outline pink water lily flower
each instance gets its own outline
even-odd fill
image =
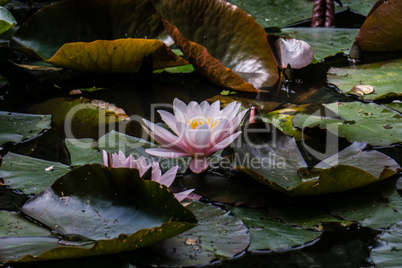
[[[162,173],[159,165],[157,162],[153,162],[150,164],[148,164],[145,158],[141,157],[137,160],[130,154],[128,158],[120,150],[118,154],[114,153],[111,155],[103,149],[103,159],[104,165],[108,167],[119,168],[133,168],[138,170],[141,178],[145,173],[145,172],[151,168],[151,180],[157,182],[166,186],[169,188],[175,179],[178,169],[178,165],[170,169],[163,174]],[[189,190],[177,193],[174,193],[176,199],[180,202],[189,196],[189,195],[194,189]]]
[[[185,156],[189,156],[193,158],[190,163],[190,169],[195,173],[200,173],[207,169],[209,165],[209,161],[207,157],[231,144],[241,133],[241,131],[235,132],[242,120],[247,110],[238,113],[240,106],[237,102],[233,102],[220,111],[220,102],[216,101],[210,105],[206,100],[199,104],[193,100],[188,105],[176,98],[173,103],[173,107],[174,115],[166,111],[157,110],[162,119],[176,135],[172,134],[170,131],[143,118],[145,124],[144,128],[147,132],[156,142],[160,144],[163,148],[155,148],[147,149],[146,152],[155,156],[170,158],[176,158]]]

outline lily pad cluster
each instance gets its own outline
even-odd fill
[[[0,128],[0,266],[87,265],[178,267],[198,267],[208,265],[246,266],[281,265],[285,255],[288,266],[298,265],[302,267],[333,264],[341,267],[396,266],[400,263],[402,202],[401,193],[401,106],[400,54],[366,54],[367,51],[400,51],[400,1],[336,1],[335,10],[344,12],[348,8],[368,17],[363,24],[349,28],[309,27],[313,3],[309,1],[138,0],[116,1],[94,0],[64,0],[44,7],[13,29],[17,22],[10,15],[11,5],[0,9],[0,30],[11,38],[10,48],[5,48],[12,62],[0,62],[0,73],[4,77],[0,86]],[[114,153],[141,159],[147,164],[158,164],[162,173],[177,168],[177,177],[168,187],[151,180],[154,169],[150,168],[141,175],[136,169],[108,167],[106,156]],[[183,154],[183,146],[197,138],[196,145],[202,145],[220,133],[199,131],[217,127],[224,132],[220,138],[235,132],[237,138],[228,146],[204,155],[203,170],[196,174],[190,166],[195,157],[191,150]],[[177,158],[168,158],[162,147],[178,138],[186,141],[174,147]],[[212,118],[213,111],[220,112],[226,108],[224,115],[236,106],[235,112],[225,120]],[[143,121],[149,126],[148,132],[157,131],[156,145],[142,130]],[[353,44],[363,57],[352,59],[346,55]],[[194,191],[182,203],[172,193]],[[162,112],[155,116],[154,111],[160,106],[174,111],[172,115]],[[183,139],[178,127],[187,124],[187,139]],[[170,101],[176,98],[184,100],[173,107]],[[32,58],[42,61],[32,68]],[[158,158],[147,152],[163,152]]]

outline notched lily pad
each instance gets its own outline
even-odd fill
[[[155,182],[142,180],[137,170],[120,168],[116,169],[108,168],[96,164],[83,166],[72,171],[60,178],[49,188],[27,201],[20,210],[26,214],[49,227],[67,239],[64,245],[73,244],[73,246],[58,247],[34,256],[27,255],[18,260],[11,260],[20,262],[83,257],[117,253],[136,249],[147,246],[175,235],[193,227],[196,220],[193,214],[179,203],[167,188]],[[80,241],[88,241],[89,246],[84,247],[78,246]]]
[[[39,115],[18,113],[2,111],[0,111],[0,146],[8,142],[14,142],[18,143],[26,139],[35,137],[44,130],[49,128],[51,123],[51,115]]]
[[[376,242],[374,246],[371,251],[370,256],[376,267],[380,268],[383,267],[398,267],[402,262],[402,257],[401,253],[402,249],[402,220],[386,230],[381,234],[377,237]]]
[[[155,0],[154,2],[167,30],[183,53],[196,68],[212,82],[231,89],[245,91],[255,91],[259,88],[273,86],[278,79],[278,72],[266,38],[266,34],[263,28],[255,22],[253,18],[241,9],[223,0],[195,1],[175,1]]]

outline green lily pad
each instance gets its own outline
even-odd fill
[[[305,28],[302,27],[298,28],[286,28],[281,30],[281,34],[284,34],[297,39],[303,40],[309,44],[313,48],[314,54],[315,59],[319,61],[327,57],[335,55],[339,53],[344,53],[348,54],[351,47],[355,39],[358,29],[330,28],[314,27],[316,28]]]
[[[72,169],[69,166],[59,163],[16,154],[9,152],[3,159],[0,169],[0,178],[4,179],[4,184],[12,188],[16,188],[27,194],[35,194],[45,189],[54,183],[55,180]]]
[[[338,118],[331,118],[304,114],[300,113],[294,116],[293,121],[293,125],[301,129],[307,127],[311,128],[317,126],[341,137],[345,137],[351,142],[355,141],[364,142],[377,146],[384,146],[402,142],[402,136],[399,134],[402,127],[402,115],[397,112],[380,105],[373,103],[366,104],[359,102],[350,102],[348,103],[338,103],[324,104],[324,107],[338,115]]]
[[[175,235],[193,227],[196,220],[193,214],[179,203],[167,188],[155,182],[142,180],[137,170],[127,169],[111,169],[95,164],[80,167],[59,178],[53,185],[26,202],[21,210],[32,218],[52,228],[57,233],[66,237],[68,241],[58,241],[65,246],[58,246],[33,257],[29,252],[25,252],[23,258],[12,256],[2,256],[2,261],[6,263],[17,261],[21,262],[83,257],[117,253],[136,249],[147,246]],[[16,240],[8,240],[14,246],[20,240],[17,236]]]
[[[344,7],[348,7],[352,10],[358,13],[366,16],[370,11],[374,5],[377,1],[378,0],[342,0],[342,3]]]
[[[275,139],[255,144],[250,144],[243,140],[240,145],[236,144],[233,164],[255,178],[262,183],[274,189],[287,194],[296,196],[305,195],[317,195],[345,191],[367,185],[389,177],[393,175],[399,166],[394,160],[386,155],[374,150],[364,150],[367,144],[356,142],[343,150],[330,156],[323,160],[313,167],[308,167],[297,146],[294,138],[285,135],[278,131],[278,135],[274,135]],[[334,145],[329,144],[330,149]]]
[[[312,14],[313,6],[313,2],[306,0],[291,0],[287,1],[267,0],[249,0],[245,1],[239,0],[229,0],[228,2],[238,6],[247,12],[252,15],[257,22],[264,27],[278,27],[280,28],[295,22],[310,19]],[[343,8],[337,8],[338,10]]]
[[[42,226],[40,226],[29,220],[21,213],[8,211],[0,211],[0,237],[22,237],[45,236],[50,236],[51,233],[49,229]]]
[[[15,25],[17,24],[17,22],[10,12],[7,9],[0,6],[0,34],[5,32]]]
[[[310,242],[318,238],[323,234],[320,232],[302,229],[285,224],[270,216],[266,210],[256,209],[251,209],[236,207],[231,207],[230,210],[235,216],[241,218],[244,223],[249,229],[251,241],[248,249],[249,251],[260,250],[269,250],[274,251],[283,250],[287,250],[293,247],[302,245]]]
[[[395,180],[389,180],[373,185],[342,194],[336,200],[328,198],[325,203],[332,215],[335,215],[349,221],[355,221],[365,227],[384,229],[400,221],[402,214],[402,200],[401,196],[395,188]]]
[[[82,139],[65,139],[65,143],[70,155],[70,162],[72,166],[81,166],[87,164],[92,164],[96,163],[101,164],[103,163],[103,156],[101,152],[100,152],[94,139],[86,138]]]
[[[242,252],[246,249],[250,242],[250,237],[247,229],[241,220],[214,206],[208,205],[194,201],[186,207],[195,214],[198,220],[198,225],[192,229],[142,250],[130,253],[129,258],[133,263],[147,265],[176,266],[174,267],[205,265],[209,264],[213,261],[229,259]]]
[[[0,145],[9,142],[14,142],[18,143],[26,139],[32,138],[36,136],[44,130],[49,128],[51,123],[51,115],[42,115],[26,114],[10,112],[0,111]]]
[[[372,248],[370,256],[376,267],[380,268],[385,267],[398,267],[402,262],[402,255],[400,254],[402,250],[402,222],[398,222],[385,231],[377,237],[376,242],[373,248]]]
[[[399,112],[402,113],[402,102],[392,102],[394,103],[385,104],[385,106],[386,106]]]
[[[356,40],[363,51],[395,51],[402,50],[402,31],[400,17],[402,10],[402,3],[398,0],[390,0],[386,1],[378,1],[368,15],[360,30],[356,36]]]
[[[377,100],[385,98],[396,98],[402,96],[402,89],[399,87],[402,82],[402,71],[401,73],[402,65],[402,59],[397,60],[360,65],[357,67],[338,67],[340,68],[332,67],[328,72],[328,83],[331,83],[337,86],[340,91],[345,94],[352,94],[366,100]],[[369,94],[358,93],[353,87],[360,84],[369,85],[373,87],[374,89],[373,93]]]
[[[266,34],[264,30],[254,19],[241,9],[223,0],[201,1],[171,1],[159,0],[154,2],[156,9],[162,14],[162,19],[167,30],[183,53],[200,73],[207,77],[210,81],[221,86],[237,90],[256,92],[258,88],[273,86],[278,79],[278,71],[266,38]]]
[[[138,72],[144,58],[152,55],[153,65],[155,69],[186,64],[189,63],[175,54],[167,47],[173,43],[164,28],[161,20],[150,2],[145,0],[137,1],[132,0],[122,3],[99,0],[93,1],[85,0],[81,1],[73,0],[68,0],[52,4],[38,11],[24,24],[18,30],[12,39],[11,46],[29,54],[33,55],[51,63],[81,71],[107,72],[118,73],[133,73]]]

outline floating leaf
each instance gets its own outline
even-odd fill
[[[309,44],[313,49],[316,60],[321,60],[327,57],[335,55],[342,52],[347,53],[351,47],[358,29],[329,28],[322,28],[318,27],[314,28],[305,28],[302,27],[298,28],[286,28],[281,30],[282,34],[285,34],[297,39],[303,40]]]
[[[27,194],[35,194],[45,189],[54,183],[55,180],[71,170],[69,166],[59,163],[16,154],[9,152],[3,159],[0,169],[0,178],[2,178],[7,186],[18,189]],[[53,167],[51,171],[46,171],[45,168]]]
[[[0,211],[0,237],[18,237],[16,236],[22,237],[45,236],[50,236],[51,233],[50,230],[42,226],[40,226],[29,220],[21,213],[17,212],[4,211]],[[0,251],[1,253],[1,246]]]
[[[118,124],[124,124],[128,122],[128,117],[121,108],[118,110],[115,105],[113,111],[112,111],[109,103],[102,101],[97,101],[83,98],[75,99],[70,97],[66,98],[52,98],[40,103],[35,104],[29,107],[28,111],[35,113],[48,113],[52,114],[53,125],[60,133],[64,133],[69,138],[89,138],[87,137],[97,138],[106,131],[106,126],[110,125],[112,129]]]
[[[342,0],[342,3],[344,7],[348,7],[354,11],[359,13],[363,15],[367,15],[369,13],[373,6],[377,1],[378,0]]]
[[[90,1],[67,0],[59,2],[48,6],[35,13],[26,23],[22,25],[12,39],[11,46],[41,58],[55,64],[82,71],[130,73],[138,72],[144,58],[152,55],[154,69],[186,64],[187,62],[174,54],[164,43],[172,44],[171,40],[164,28],[161,20],[149,1],[142,0],[130,0],[123,3],[100,0]]]
[[[272,188],[281,192],[296,196],[305,195],[317,195],[344,191],[364,186],[392,176],[399,165],[392,159],[384,154],[374,150],[368,151],[363,151],[367,144],[355,142],[350,146],[343,150],[325,159],[313,167],[307,167],[306,163],[298,149],[294,138],[278,133],[277,133],[274,140],[256,144],[250,143],[243,140],[240,144],[235,146],[235,158],[233,164],[255,178],[262,183],[267,185]]]
[[[154,69],[188,64],[189,63],[169,50],[166,44],[161,41],[153,39],[119,39],[117,40],[99,40],[88,43],[82,42],[68,43],[63,45],[47,62],[57,65],[80,71],[85,71],[107,73],[137,73],[140,69],[144,58],[148,57],[152,57]]]
[[[178,46],[193,65],[197,69],[211,81],[219,85],[236,90],[249,91],[257,91],[257,88],[273,86],[278,79],[278,72],[267,41],[264,29],[254,21],[254,19],[241,9],[222,0],[194,1],[171,1],[159,0],[154,2],[157,9],[161,14],[166,28]]]
[[[285,37],[280,37],[276,35],[269,34],[267,38],[276,62],[280,68],[285,69],[289,65],[294,69],[299,69],[306,66],[312,62],[314,58],[314,54],[313,50],[309,44],[302,40],[298,40],[293,38]]]
[[[283,27],[287,25],[291,24],[297,21],[301,21],[311,19],[313,6],[313,2],[309,0],[291,0],[279,2],[275,0],[249,0],[245,1],[239,0],[229,0],[228,2],[238,6],[247,12],[252,15],[257,22],[264,27]],[[336,10],[340,10],[344,8],[341,7],[336,7]]]
[[[130,253],[129,257],[135,264],[139,263],[147,265],[178,266],[176,267],[187,266],[206,265],[214,261],[232,258],[246,249],[250,242],[250,237],[247,229],[241,220],[214,206],[204,204],[197,202],[193,202],[186,207],[191,210],[196,216],[198,220],[198,225],[192,229],[142,250]]]
[[[375,264],[375,267],[381,268],[382,267],[398,267],[402,262],[402,256],[400,253],[402,250],[402,222],[398,222],[385,231],[377,237],[376,242],[374,246],[371,251],[370,257]]]
[[[14,142],[18,143],[26,139],[35,137],[44,130],[49,128],[51,123],[51,115],[42,115],[26,114],[10,112],[0,111],[0,146],[8,142]]]
[[[402,96],[402,89],[399,87],[402,82],[402,71],[401,73],[402,65],[402,59],[360,65],[357,67],[331,67],[328,72],[328,82],[334,84],[343,94],[352,94],[362,99],[371,100],[377,100],[387,98],[396,98]],[[358,84],[366,84],[372,86],[374,91],[370,94],[361,94],[352,89]]]
[[[167,188],[155,182],[142,180],[137,170],[127,169],[109,169],[96,164],[83,166],[74,170],[60,178],[49,188],[27,201],[21,209],[24,213],[50,227],[60,234],[72,240],[63,244],[71,246],[56,247],[35,256],[26,255],[30,252],[25,252],[25,256],[18,260],[13,256],[12,261],[20,262],[82,257],[117,253],[137,249],[154,243],[175,235],[194,226],[195,218],[193,214],[181,205]],[[89,238],[98,241],[90,241],[86,247],[82,247],[75,240],[82,241]]]
[[[400,15],[402,12],[402,3],[398,0],[392,0],[384,1],[380,0],[373,8],[363,24],[359,32],[356,36],[357,41],[363,51],[395,51],[402,50],[402,31]]]
[[[386,228],[400,221],[402,214],[402,198],[395,188],[395,180],[387,180],[380,184],[376,184],[349,192],[344,193],[335,199],[328,198],[325,203],[331,214],[342,218],[346,220],[355,221],[364,227],[377,228]]]
[[[293,119],[293,125],[301,129],[319,126],[320,128],[325,129],[341,137],[345,137],[351,142],[355,141],[366,142],[372,145],[383,146],[402,142],[402,138],[400,134],[400,130],[402,126],[401,114],[378,104],[372,103],[365,104],[360,102],[351,102],[347,103],[338,103],[324,104],[324,107],[338,115],[338,119],[298,113]]]
[[[0,6],[0,34],[5,32],[15,25],[17,24],[17,22],[10,12],[7,9]]]
[[[302,229],[285,224],[270,216],[266,210],[256,209],[251,209],[236,207],[231,207],[230,210],[235,216],[241,218],[244,223],[249,229],[251,241],[250,242],[249,251],[258,250],[269,250],[273,251],[282,250],[287,250],[295,246],[299,246],[310,242],[316,239],[323,234],[320,232]]]

